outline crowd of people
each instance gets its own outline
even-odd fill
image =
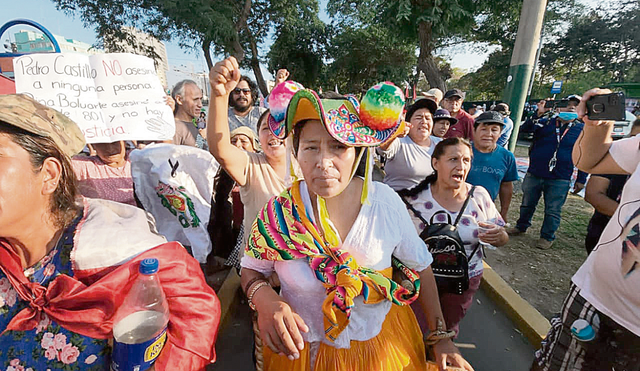
[[[264,101],[259,101],[257,84],[241,73],[233,56],[217,63],[210,72],[211,95],[207,113],[203,109],[203,92],[193,80],[176,83],[167,102],[175,115],[175,137],[163,143],[124,141],[86,145],[80,129],[71,119],[22,95],[0,95],[0,357],[11,370],[46,369],[109,370],[114,314],[136,278],[137,267],[147,256],[159,259],[159,278],[168,301],[170,315],[167,342],[153,368],[198,370],[215,361],[215,344],[220,318],[220,303],[204,276],[229,266],[238,271],[249,307],[255,312],[256,346],[262,370],[427,370],[429,359],[443,371],[447,365],[473,370],[452,342],[482,280],[484,248],[505,246],[511,236],[526,233],[541,196],[544,200],[544,219],[536,247],[544,250],[552,248],[576,165],[579,171],[572,191],[585,190],[585,199],[595,207],[585,242],[589,257],[573,278],[569,295],[536,357],[531,370],[638,370],[640,363],[640,275],[635,271],[639,262],[639,136],[612,143],[610,122],[589,120],[584,101],[605,91],[594,89],[581,96],[571,95],[553,109],[542,102],[521,127],[533,133],[527,172],[523,179],[519,218],[510,227],[508,213],[518,176],[515,156],[507,149],[514,126],[508,105],[500,102],[486,111],[466,112],[462,107],[466,94],[459,89],[430,89],[406,108],[402,91],[389,82],[375,85],[361,97],[317,92],[292,81],[286,69],[277,70],[275,86]],[[134,180],[147,177],[136,164],[140,157],[158,155],[155,147],[172,154],[152,167],[160,178],[157,186]],[[584,318],[597,334],[594,342],[576,341],[574,321]],[[181,237],[163,230],[165,222],[176,224]],[[635,120],[631,135],[640,132],[640,120]]]

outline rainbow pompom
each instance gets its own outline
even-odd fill
[[[386,130],[392,128],[398,124],[405,104],[405,99],[401,89],[389,82],[383,82],[374,86],[368,90],[361,102],[360,113],[360,120],[367,126],[375,130]]]
[[[300,90],[305,89],[302,85],[293,81],[284,81],[272,89],[269,98],[270,115],[276,122],[280,123],[285,119],[287,108],[294,94]]]

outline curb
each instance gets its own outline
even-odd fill
[[[483,261],[484,269],[482,280],[481,287],[496,304],[502,309],[534,347],[539,348],[541,343],[551,326],[549,321],[509,286],[487,263]]]
[[[231,268],[229,272],[222,285],[218,291],[217,295],[221,305],[220,327],[222,327],[226,322],[228,320],[230,309],[237,295],[241,285],[240,278],[237,273],[235,268]]]

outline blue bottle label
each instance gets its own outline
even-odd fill
[[[128,344],[115,341],[112,354],[112,371],[144,371],[150,368],[160,354],[166,342],[167,338],[166,327],[161,333],[154,338],[145,342],[136,344]]]

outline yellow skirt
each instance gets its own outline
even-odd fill
[[[270,348],[265,345],[263,349],[265,371],[357,371],[361,370],[382,371],[423,371],[428,369],[421,332],[413,312],[409,306],[392,305],[379,334],[375,337],[366,341],[351,341],[350,349],[338,349],[324,343],[320,344],[314,367],[310,368],[310,345],[306,343],[297,360],[291,361],[286,357],[273,353]]]

